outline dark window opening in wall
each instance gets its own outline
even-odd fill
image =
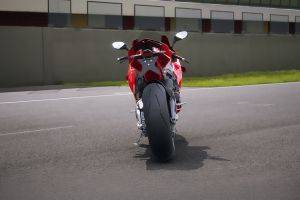
[[[264,33],[264,22],[262,21],[243,21],[243,33],[253,33],[260,34]]]
[[[202,32],[202,20],[200,19],[184,18],[176,18],[176,31],[183,31],[183,30],[191,32]]]
[[[271,0],[271,6],[276,7],[280,7],[280,1],[282,0]]]
[[[281,7],[285,7],[283,8],[289,7],[290,3],[290,0],[281,0]]]
[[[289,32],[289,24],[286,22],[270,22],[270,33],[279,34],[288,34]]]
[[[111,29],[122,29],[123,26],[122,21],[122,17],[119,15],[101,15],[89,14],[88,17],[88,26],[92,28],[96,28]]]
[[[243,24],[243,33],[257,33],[261,34],[264,33],[264,29],[263,14],[261,13],[252,13],[244,12],[243,14],[242,12]]]
[[[259,6],[261,4],[261,0],[251,0],[250,3],[250,5],[255,6]]]
[[[164,7],[160,6],[137,5],[135,5],[134,9],[135,15],[135,20],[134,18],[135,24],[135,29],[142,30],[164,31],[165,31],[165,12]]]
[[[134,29],[134,16],[123,16],[123,29],[126,30],[130,30]]]
[[[175,21],[176,27],[176,31],[180,31],[184,30],[192,32],[202,32],[202,22],[201,17],[202,19],[202,13],[200,9],[194,9],[180,8],[176,8],[175,11],[175,17],[176,15]]]
[[[243,23],[242,25],[242,20],[235,20],[234,23],[234,33],[239,34],[243,33],[242,32],[242,27]]]
[[[300,1],[298,0],[175,0],[177,1],[188,2],[207,3],[226,4],[241,5],[260,6],[268,7],[289,8],[300,8]]]
[[[295,22],[289,22],[289,34],[295,34]]]
[[[95,2],[89,2],[88,0],[87,4],[88,8],[88,26],[94,28],[115,29],[122,29],[123,27],[122,7],[122,3],[115,3]]]
[[[47,13],[29,12],[20,12],[4,11],[0,11],[0,26],[31,26],[44,27],[48,26],[48,15]]]
[[[295,32],[296,34],[300,34],[300,22],[296,22],[298,23],[295,23]]]
[[[70,14],[62,13],[49,13],[48,16],[48,26],[59,27],[66,27],[70,26],[71,20],[71,16]]]
[[[66,27],[71,25],[71,0],[49,0],[48,15],[48,24],[49,26],[60,27]]]
[[[214,3],[215,0],[201,0],[201,3]],[[200,2],[196,0],[195,0],[191,0],[191,2]],[[182,1],[187,1],[185,0],[179,0]]]
[[[239,0],[227,0],[228,4],[238,4]]]
[[[215,0],[215,2],[213,3],[225,4],[227,3],[227,0]]]
[[[147,30],[160,31],[164,31],[165,29],[165,18],[163,17],[153,17],[139,16],[135,16],[135,29],[140,30]]]
[[[300,34],[300,16],[296,16],[295,21],[295,32],[296,34]]]
[[[270,17],[270,33],[277,34],[288,34],[289,32],[289,21],[288,16],[284,15],[273,15],[273,13]]]
[[[211,32],[211,20],[209,19],[203,19],[202,22],[202,32]]]
[[[293,8],[299,8],[300,6],[300,1],[298,0],[290,0],[290,7]]]
[[[250,4],[250,0],[239,0],[239,4],[244,5],[249,5]]]
[[[211,22],[211,31],[217,33],[233,33],[234,31],[234,21],[232,20],[215,19],[214,19],[212,19]]]
[[[271,2],[271,0],[261,0],[261,5],[266,6],[270,6]]]
[[[213,11],[211,11],[211,31],[217,33],[234,33],[234,16],[233,12]]]

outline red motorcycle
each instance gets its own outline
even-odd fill
[[[175,127],[182,104],[180,97],[180,90],[182,82],[182,74],[186,69],[180,65],[180,61],[187,62],[185,58],[177,55],[173,47],[176,42],[187,37],[188,34],[185,30],[176,34],[174,38],[171,46],[168,39],[165,35],[161,36],[161,41],[157,41],[149,39],[133,40],[131,49],[123,42],[114,42],[112,45],[114,49],[124,49],[128,51],[128,55],[117,59],[121,63],[128,60],[129,64],[127,78],[129,86],[135,97],[137,106],[135,111],[137,120],[137,126],[140,131],[140,135],[136,143],[137,145],[143,136],[148,137],[149,143],[151,147],[153,155],[161,161],[168,161],[175,155],[175,147],[174,140],[176,133]]]

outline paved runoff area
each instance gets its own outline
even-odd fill
[[[176,141],[177,155],[171,163],[157,163],[151,157],[147,139],[143,139],[140,148],[133,145],[137,136],[135,116],[132,112],[135,106],[133,98],[127,87],[108,87],[67,89],[31,88],[27,91],[8,92],[3,90],[0,94],[0,200],[71,200],[118,200],[149,199],[166,200],[207,199],[216,200],[220,199],[237,200],[259,199],[274,200],[300,200],[300,83],[289,83],[221,88],[182,88],[183,101],[187,102],[180,114]]]

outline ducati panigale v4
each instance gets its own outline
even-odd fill
[[[161,36],[161,41],[157,41],[149,39],[133,40],[131,49],[123,42],[114,42],[112,45],[114,49],[123,49],[128,51],[128,55],[117,59],[120,63],[126,61],[129,63],[127,78],[128,83],[130,88],[133,93],[136,100],[136,111],[137,124],[140,134],[137,144],[143,136],[148,137],[149,143],[154,156],[161,161],[168,161],[175,155],[175,145],[174,141],[176,133],[175,127],[182,104],[180,97],[180,90],[182,82],[182,74],[186,69],[180,65],[180,61],[187,62],[185,58],[177,55],[173,47],[176,42],[187,37],[188,34],[185,30],[176,34],[174,38],[171,46],[168,39],[165,35]]]

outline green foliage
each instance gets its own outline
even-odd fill
[[[240,74],[229,74],[217,76],[209,77],[191,77],[185,78],[183,82],[183,86],[190,87],[211,87],[234,86],[246,85],[263,84],[272,83],[295,82],[299,82],[300,80],[300,70],[290,70],[286,71],[282,71],[262,72],[252,72]]]

